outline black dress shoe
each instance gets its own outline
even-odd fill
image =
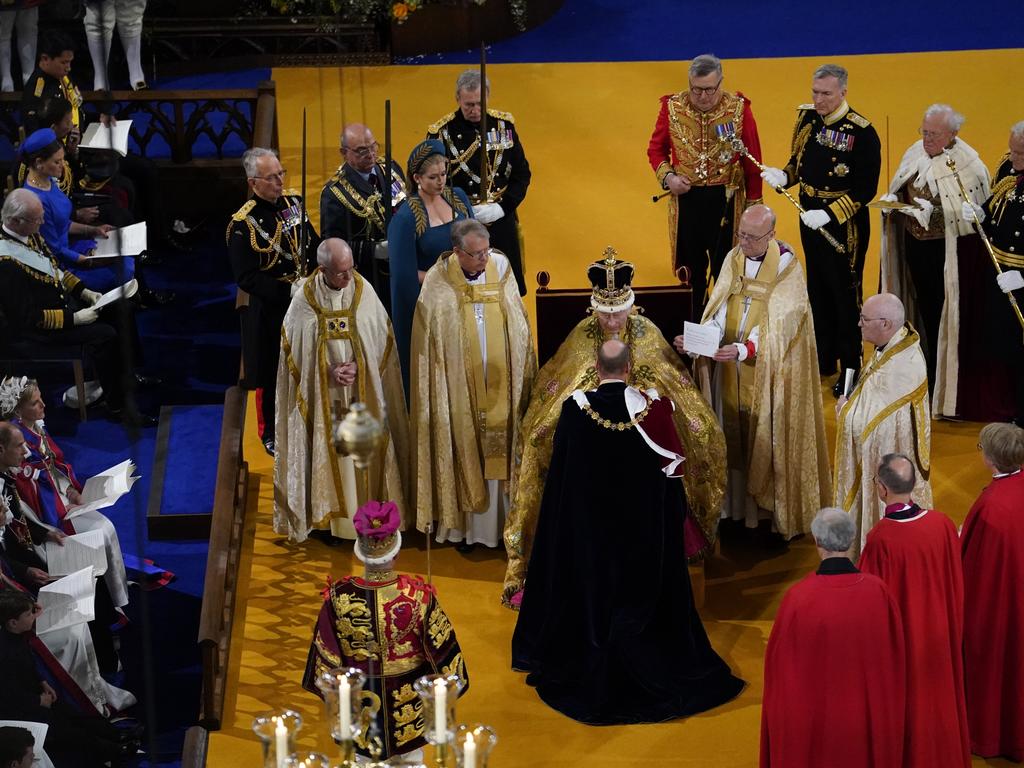
[[[140,304],[145,308],[153,308],[165,305],[171,302],[175,299],[175,294],[170,291],[151,290],[147,289],[139,293]]]
[[[467,554],[471,552],[476,548],[476,544],[463,541],[459,541],[455,546],[456,551],[463,554]]]
[[[108,405],[107,410],[110,420],[121,423],[127,426],[142,428],[153,427],[159,423],[155,418],[140,412],[131,412],[121,407],[111,407]]]
[[[330,547],[337,547],[341,546],[345,543],[343,539],[332,534],[329,530],[321,529],[311,530],[309,536],[321,542]]]

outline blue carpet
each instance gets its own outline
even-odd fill
[[[559,11],[542,26],[489,47],[488,62],[497,63],[688,60],[699,53],[712,52],[723,58],[750,58],[803,56],[833,57],[846,55],[932,51],[1019,48],[1023,40],[1017,24],[1009,23],[1011,4],[1000,2],[967,6],[953,0],[937,0],[926,5],[872,1],[853,4],[826,6],[805,2],[764,3],[758,2],[737,2],[653,0],[626,3],[621,0],[567,0]],[[467,64],[480,61],[476,50],[413,58],[404,64],[438,63]]]
[[[199,405],[195,406],[175,406],[172,413],[161,507],[161,515],[183,514],[204,514],[212,511],[223,410],[223,405]]]

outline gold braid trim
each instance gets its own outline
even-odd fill
[[[380,206],[382,195],[376,192],[367,197],[363,197],[359,192],[344,176],[340,167],[332,179],[332,183],[329,188],[333,194],[344,207],[358,217],[370,220],[375,227],[383,231],[384,227],[383,216],[383,210]],[[351,197],[347,198],[338,188],[339,186]]]
[[[10,261],[17,265],[21,270],[31,277],[46,284],[59,287],[60,283],[59,280],[44,273],[31,268],[27,266],[18,260],[10,256],[4,255],[0,255],[0,261]]]
[[[624,431],[635,427],[644,420],[651,406],[652,401],[648,400],[647,405],[634,418],[627,422],[613,422],[598,415],[592,408],[589,403],[581,405],[582,410],[590,416],[597,423],[604,428],[615,431]]]
[[[410,195],[407,200],[409,206],[414,216],[416,233],[418,238],[429,228],[429,218],[422,200],[418,195]],[[469,213],[467,208],[460,198],[453,194],[452,189],[446,187],[442,192],[442,197],[454,211],[453,222],[460,214],[464,217],[468,217]]]
[[[1008,200],[1009,195],[1016,189],[1018,177],[1014,175],[1008,175],[994,182],[992,187],[991,196],[988,205],[990,212],[992,223],[999,223],[1005,210]]]

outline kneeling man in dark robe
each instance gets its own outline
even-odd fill
[[[681,478],[686,470],[682,447],[672,419],[673,402],[626,385],[629,373],[629,347],[616,339],[602,344],[596,361],[600,387],[588,392],[577,390],[564,402],[558,422],[529,567],[530,578],[512,640],[513,668],[528,672],[527,681],[550,707],[587,724],[659,722],[704,711],[735,698],[744,686],[712,648],[693,603],[684,550],[684,523],[688,511]]]

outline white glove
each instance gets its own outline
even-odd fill
[[[1024,278],[1020,270],[1012,270],[1002,272],[997,275],[997,282],[1001,290],[1005,293],[1009,293],[1014,290],[1024,288]]]
[[[915,197],[914,202],[918,204],[919,209],[911,209],[905,212],[914,217],[915,219],[922,228],[927,228],[933,211],[934,205],[929,201],[923,198]]]
[[[87,289],[82,290],[81,298],[88,304],[93,305],[101,298],[102,294],[98,292]]]
[[[778,190],[785,187],[788,181],[787,174],[780,169],[772,167],[766,167],[760,174],[763,180],[774,189]]]
[[[800,218],[804,225],[813,230],[817,230],[824,226],[829,222],[830,218],[827,212],[822,209],[812,209],[801,213]]]
[[[974,205],[966,201],[962,201],[962,216],[965,221],[969,223],[980,223],[984,221],[985,217],[985,211],[979,206]]]
[[[506,214],[499,203],[489,203],[487,204],[481,204],[473,206],[474,216],[483,224],[487,225],[502,218]]]
[[[87,307],[76,311],[73,315],[73,321],[75,326],[86,325],[95,322],[98,318],[98,310],[91,307]]]
[[[888,193],[880,196],[879,201],[892,203],[893,202],[897,202],[898,199],[896,195],[891,193]]]

